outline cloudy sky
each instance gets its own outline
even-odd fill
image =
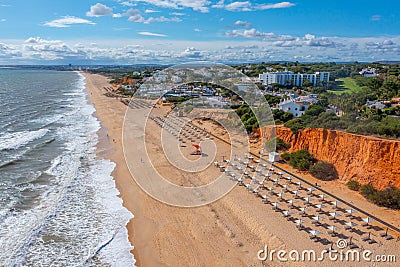
[[[334,1],[323,1],[299,0],[295,1],[227,0],[59,0],[0,0],[0,64],[103,64],[174,63],[198,60],[206,60],[224,63],[272,61],[284,60],[313,61],[355,61],[400,60],[400,1],[396,0],[368,1],[370,0]]]

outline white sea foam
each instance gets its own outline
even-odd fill
[[[93,116],[94,108],[86,102],[83,76],[77,84],[77,90],[72,93],[76,97],[73,102],[74,110],[64,115],[58,122],[65,126],[58,128],[55,132],[59,139],[64,141],[65,151],[51,161],[51,165],[44,173],[51,178],[46,186],[36,184],[35,187],[44,191],[38,205],[28,210],[3,214],[4,221],[0,230],[0,240],[2,247],[0,254],[0,262],[7,266],[30,266],[34,265],[47,266],[134,266],[135,261],[133,255],[129,252],[132,248],[128,240],[126,224],[134,216],[123,206],[111,174],[116,165],[108,160],[96,160],[95,149],[98,138],[96,133],[100,128],[100,122]]]
[[[49,131],[48,129],[38,129],[40,130],[32,131],[24,131],[11,133],[7,133],[1,136],[0,137],[0,150],[8,150],[17,149],[37,139],[41,138],[46,135]]]

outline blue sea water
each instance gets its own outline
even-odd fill
[[[95,110],[88,100],[83,76],[76,72],[63,72],[44,70],[0,69],[0,247],[0,266],[134,266],[135,261],[130,251],[132,247],[128,241],[126,224],[134,216],[123,207],[111,173],[115,167],[115,163],[97,157],[95,153],[100,123],[94,115]]]

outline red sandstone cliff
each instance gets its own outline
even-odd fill
[[[400,141],[388,140],[346,133],[345,132],[322,129],[306,129],[301,131],[295,136],[290,129],[282,127],[276,127],[276,135],[286,142],[291,143],[291,147],[290,151],[295,151],[305,148],[318,159],[332,163],[336,167],[341,181],[346,182],[351,179],[357,180],[362,184],[372,183],[376,188],[381,189],[387,188],[390,184],[400,188]]]

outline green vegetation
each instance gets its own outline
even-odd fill
[[[316,178],[323,181],[331,181],[333,180],[338,179],[338,174],[336,169],[333,164],[327,162],[321,161],[319,161],[309,169],[310,174]]]
[[[241,118],[241,119],[247,132],[249,133],[259,128],[258,121],[250,107],[246,104],[242,105],[236,110],[237,115]]]
[[[361,186],[358,181],[352,180],[351,180],[347,182],[347,185],[350,190],[357,191],[359,190]]]
[[[281,102],[282,98],[278,96],[275,96],[267,94],[263,96],[265,97],[265,98],[268,103],[268,104],[272,105],[279,104]]]
[[[356,81],[355,79],[348,77],[346,78],[342,78],[336,79],[335,84],[335,86],[330,90],[329,91],[334,93],[337,94],[341,94],[346,92],[349,93],[354,92],[358,92],[363,90],[363,87],[359,86]]]
[[[399,107],[380,110],[373,108],[364,108],[365,101],[359,99],[360,93],[349,94],[345,93],[339,97],[339,96],[333,94],[329,101],[342,107],[345,112],[345,115],[341,117],[337,116],[333,111],[326,111],[326,109],[320,105],[311,105],[302,117],[293,119],[285,122],[284,126],[291,129],[294,134],[297,134],[299,130],[307,128],[321,128],[346,131],[352,133],[367,135],[375,135],[387,138],[400,138],[400,117],[392,116],[395,114],[400,116],[400,109]],[[358,110],[353,110],[355,106]]]
[[[291,129],[294,134],[297,134],[300,129],[304,129],[305,127],[301,118],[295,118],[297,119],[293,119],[285,123],[284,126]]]
[[[381,206],[394,209],[400,209],[400,191],[399,189],[392,186],[389,187],[383,190],[378,190],[374,188],[371,184],[367,184],[360,187],[360,193],[368,200],[379,206]]]
[[[310,154],[307,149],[302,149],[295,152],[290,153],[286,152],[281,155],[282,159],[288,162],[292,167],[301,171],[309,171],[310,174],[316,178],[323,181],[330,181],[338,179],[338,174],[336,169],[334,165],[330,163],[322,161],[317,161],[312,154]]]
[[[289,162],[289,163],[292,167],[301,171],[308,171],[310,168],[314,163],[316,161],[312,154],[310,154],[307,149],[302,149],[295,152],[290,153],[286,152],[280,156],[285,160]]]
[[[280,151],[284,151],[290,149],[291,145],[290,143],[286,143],[285,141],[278,137],[276,137],[276,150]]]
[[[273,109],[272,111],[273,117],[274,115],[275,124],[281,124],[286,122],[292,119],[293,119],[293,114],[288,112],[282,111],[284,110]]]

